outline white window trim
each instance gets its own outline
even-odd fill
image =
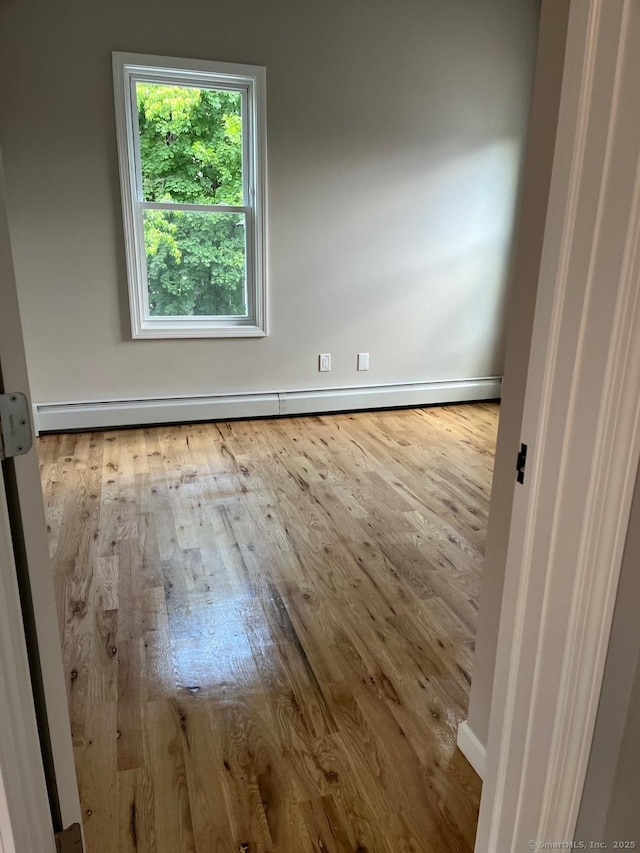
[[[263,337],[267,334],[266,252],[266,73],[264,67],[113,52],[113,66],[116,124],[123,211],[123,218],[132,332],[133,338]],[[223,205],[181,205],[144,202],[141,195],[137,113],[133,103],[134,83],[139,81],[223,88],[243,92],[243,173],[246,208]],[[148,288],[142,217],[143,208],[231,212],[243,212],[246,216],[247,252],[247,295],[248,315],[244,317],[151,317],[148,308]]]

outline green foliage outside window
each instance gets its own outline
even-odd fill
[[[143,192],[144,201],[243,206],[241,97],[240,93],[153,84],[137,83],[137,92]],[[144,210],[144,221],[150,312],[152,316],[244,315],[246,311],[245,292],[246,241],[244,215],[233,213]]]

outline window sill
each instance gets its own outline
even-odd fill
[[[239,325],[232,325],[212,324],[208,326],[201,325],[169,323],[154,323],[146,322],[131,331],[133,339],[163,339],[196,338],[259,338],[266,337],[267,333],[265,329],[253,324]]]

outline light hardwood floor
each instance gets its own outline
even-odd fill
[[[479,780],[455,747],[456,727],[467,705],[498,414],[497,404],[46,436],[40,439],[41,468],[63,643],[74,744],[89,853],[268,853],[441,853],[472,850],[480,791]]]

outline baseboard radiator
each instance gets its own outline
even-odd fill
[[[35,432],[60,432],[83,429],[98,429],[157,424],[295,415],[429,405],[499,399],[501,395],[501,377],[430,382],[417,382],[334,388],[160,398],[50,403],[33,403]]]

